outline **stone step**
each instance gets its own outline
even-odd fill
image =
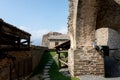
[[[50,80],[50,78],[46,78],[43,80]]]
[[[51,64],[52,64],[54,60],[50,60],[50,61],[47,62]]]
[[[50,74],[47,72],[42,73],[45,75],[46,75]]]
[[[49,69],[51,67],[49,66],[45,66],[46,69]]]
[[[47,72],[49,72],[49,69],[44,69],[44,73]]]
[[[51,63],[47,63],[46,66],[51,66],[52,64]]]
[[[49,78],[51,76],[49,75],[43,75],[43,78]]]

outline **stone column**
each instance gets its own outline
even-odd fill
[[[86,75],[87,74],[104,75],[104,62],[103,58],[92,46],[92,42],[95,41],[95,32],[96,26],[97,10],[97,1],[95,0],[70,0],[70,9],[69,24],[68,22],[69,26],[68,26],[71,42],[71,48],[69,49],[68,58],[69,58],[68,61],[70,73],[74,76]]]

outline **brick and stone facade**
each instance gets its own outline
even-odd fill
[[[48,38],[49,42],[49,49],[54,49],[56,46],[61,44],[69,40],[69,36],[66,34],[60,34],[62,35],[57,35],[51,36]]]
[[[92,47],[92,43],[96,41],[97,45],[107,45],[111,48],[119,48],[119,35],[120,27],[119,29],[120,23],[120,14],[119,16],[120,10],[120,0],[69,0],[69,16],[68,27],[68,31],[70,38],[71,42],[71,46],[69,50],[68,57],[68,61],[70,73],[74,76],[87,75],[99,75],[104,76],[105,71],[104,68],[104,58],[103,54],[97,51]]]
[[[42,46],[48,47],[50,49],[54,49],[56,45],[62,44],[64,42],[70,39],[68,35],[69,34],[64,34],[56,32],[50,32],[48,33],[43,35],[42,42]]]
[[[51,36],[57,35],[61,35],[63,33],[54,32],[50,32],[48,33],[43,35],[42,40],[42,46],[49,47],[49,39],[47,39]]]

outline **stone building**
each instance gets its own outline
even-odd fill
[[[87,75],[99,75],[104,76],[105,74],[105,67],[104,67],[106,63],[104,62],[106,57],[94,48],[92,43],[96,43],[98,47],[103,45],[108,46],[111,48],[116,48],[118,49],[117,54],[119,54],[120,43],[119,39],[120,33],[120,0],[69,0],[69,15],[68,20],[69,18],[68,25],[68,33],[70,37],[71,44],[70,48],[68,52],[68,65],[70,73],[74,76]],[[112,54],[112,52],[114,53],[116,51],[111,51]],[[111,58],[110,56],[107,58]]]
[[[50,49],[54,49],[55,46],[60,44],[68,40],[69,40],[69,36],[66,34],[64,34],[56,32],[50,32],[47,34],[43,35],[42,42],[42,46],[48,47]]]
[[[56,35],[61,35],[61,33],[55,32],[50,32],[48,33],[43,35],[42,40],[42,46],[48,47],[49,46],[49,42],[48,38],[51,36]]]
[[[51,36],[47,39],[49,39],[49,48],[51,49],[55,48],[55,46],[60,44],[68,40],[69,40],[69,36],[67,34],[63,34],[61,35],[55,35],[57,36],[53,35],[55,36]]]

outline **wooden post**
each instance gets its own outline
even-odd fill
[[[23,59],[22,63],[23,61],[23,76],[25,79],[26,73],[26,59]]]
[[[18,38],[18,48],[20,48],[20,38]]]
[[[10,80],[12,80],[12,65],[10,63]]]
[[[58,54],[58,62],[60,70],[61,68],[61,63],[59,59],[61,58],[60,55],[59,51]]]
[[[28,44],[28,49],[30,46],[30,37],[29,35]]]

